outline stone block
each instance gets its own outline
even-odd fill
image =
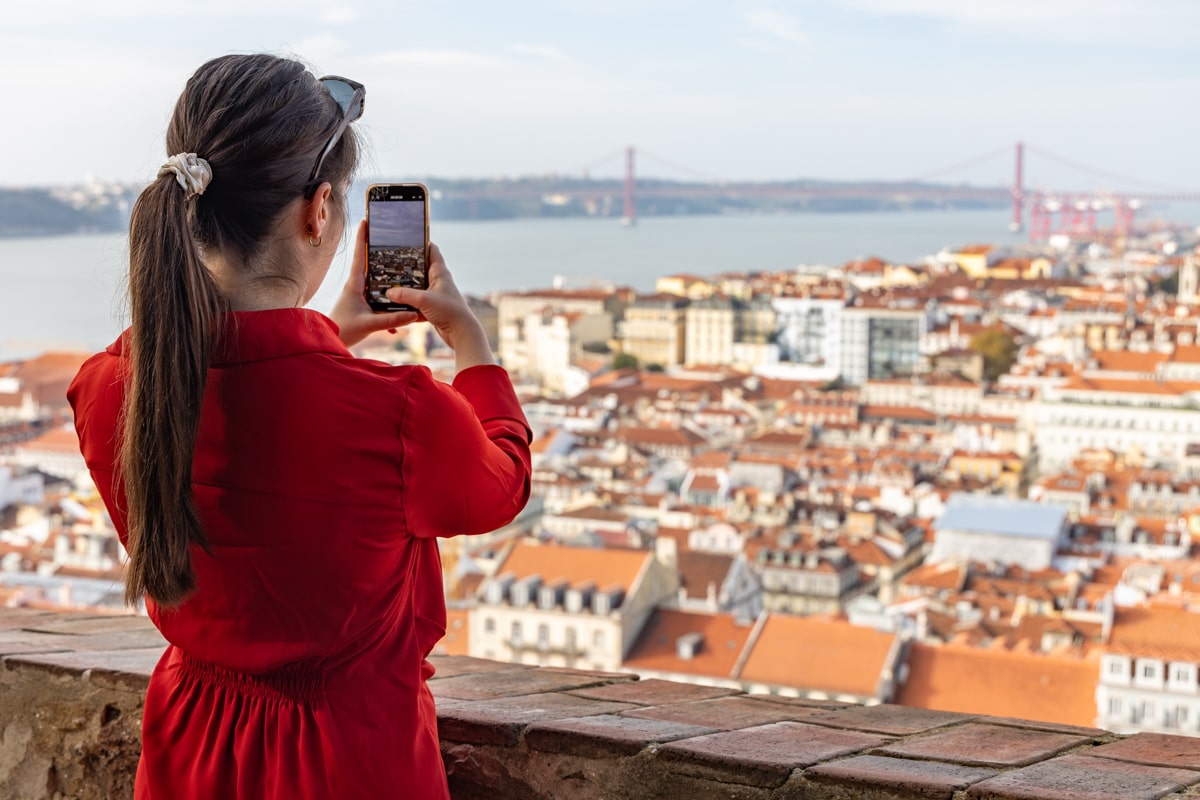
[[[889,704],[870,706],[849,705],[810,717],[805,721],[813,724],[893,735],[908,735],[960,723],[975,718],[975,715],[939,711]]]
[[[1003,773],[975,785],[966,791],[968,800],[1155,800],[1200,782],[1200,773],[1177,769],[1170,769],[1079,755],[1068,755]]]
[[[628,704],[602,701],[553,692],[479,701],[444,699],[437,702],[439,736],[444,741],[481,744],[516,745],[525,727],[535,722],[615,713],[638,707]]]
[[[1156,766],[1200,770],[1200,738],[1150,733],[1139,733],[1129,738],[1096,747],[1088,751],[1087,755]]]
[[[722,730],[731,730],[802,718],[807,715],[822,713],[821,709],[764,702],[742,695],[695,702],[688,702],[644,708],[626,712],[625,716],[671,721]]]
[[[770,787],[782,785],[794,769],[808,767],[823,761],[880,746],[890,741],[889,736],[833,729],[793,722],[781,722],[772,724],[696,737],[664,745],[658,750],[658,756],[670,769],[687,775],[731,783]]]
[[[869,792],[879,797],[950,798],[954,792],[995,775],[996,769],[948,764],[939,762],[892,758],[874,755],[863,755],[817,765],[804,771],[803,777],[817,786],[844,789],[846,797],[861,797]]]
[[[596,676],[589,673],[565,672],[540,669],[526,669],[518,666],[510,669],[477,672],[449,677],[430,682],[429,687],[435,698],[448,698],[466,700],[478,700],[576,689],[605,684],[611,682],[610,678]]]
[[[880,754],[942,761],[966,765],[1001,767],[1023,766],[1047,759],[1070,748],[1089,743],[1089,738],[1076,735],[1037,731],[972,722],[903,740],[880,749]]]
[[[741,694],[738,690],[726,688],[695,685],[655,679],[627,681],[572,691],[572,694],[597,699],[633,703],[640,705],[664,705]]]
[[[697,726],[658,720],[641,719],[612,715],[567,719],[530,725],[525,732],[525,743],[530,749],[553,753],[566,753],[591,757],[624,756],[636,754],[652,744],[668,742],[713,733],[714,729]]]

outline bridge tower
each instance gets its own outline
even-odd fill
[[[625,153],[625,169],[624,188],[623,225],[632,226],[636,224],[635,190],[635,150],[634,146],[627,146]]]
[[[1023,188],[1023,162],[1024,146],[1023,142],[1017,141],[1015,149],[1015,164],[1014,181],[1012,189],[1013,217],[1009,227],[1011,231],[1018,232],[1022,230],[1022,214],[1024,201]]]

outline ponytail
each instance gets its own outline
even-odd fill
[[[249,279],[275,278],[262,256],[288,206],[304,196],[319,154],[325,159],[316,177],[339,187],[349,184],[358,154],[355,136],[348,128],[327,155],[324,151],[345,116],[330,92],[298,62],[262,54],[223,56],[204,63],[188,81],[176,105],[165,139],[169,168],[144,190],[133,207],[130,224],[128,369],[118,465],[126,503],[126,602],[134,606],[147,595],[162,608],[178,608],[198,587],[191,557],[193,544],[211,553],[191,492],[192,466],[208,370],[228,305],[199,254],[214,253]]]
[[[123,433],[119,464],[126,500],[128,562],[125,601],[133,606],[146,594],[163,608],[177,607],[197,588],[190,547],[194,543],[208,550],[208,542],[197,515],[191,491],[192,462],[209,364],[225,302],[212,276],[200,259],[188,219],[190,201],[172,176],[158,178],[144,190],[133,207],[130,225],[129,299],[131,319],[128,347],[130,368],[123,412]]]

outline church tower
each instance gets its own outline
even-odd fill
[[[1184,262],[1180,269],[1178,283],[1177,298],[1180,303],[1192,305],[1200,303],[1200,253],[1194,252],[1185,258]]]

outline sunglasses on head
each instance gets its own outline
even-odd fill
[[[341,109],[342,120],[322,150],[311,173],[309,181],[310,186],[315,182],[324,162],[344,133],[349,124],[360,118],[363,114],[365,98],[365,88],[363,84],[338,76],[323,76],[319,80]]]

